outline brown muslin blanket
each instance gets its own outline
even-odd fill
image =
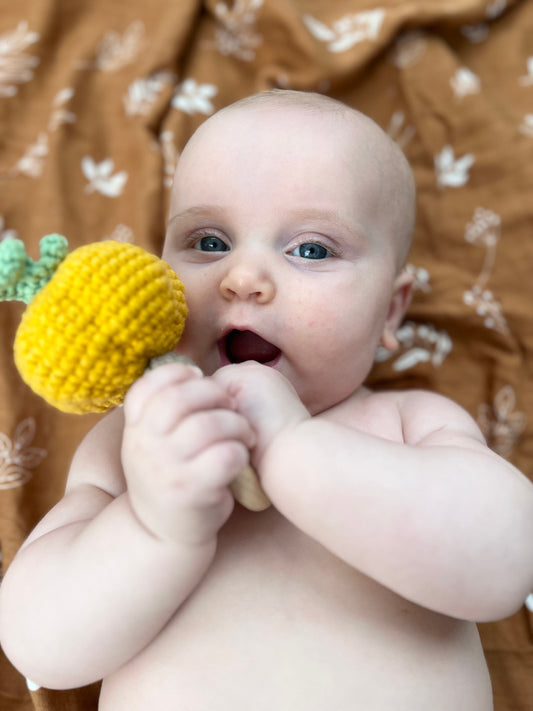
[[[414,169],[419,197],[415,239],[408,266],[416,276],[415,298],[399,334],[400,352],[378,351],[371,383],[378,387],[424,387],[444,393],[462,404],[477,420],[492,447],[533,477],[533,1],[524,0],[133,0],[0,0],[0,238],[21,237],[35,259],[39,238],[52,231],[66,235],[72,247],[109,238],[133,242],[155,252],[161,248],[173,170],[186,139],[205,118],[236,99],[274,86],[327,93],[370,115],[399,143]],[[97,418],[62,414],[48,407],[23,384],[13,364],[12,344],[24,305],[2,302],[0,309],[0,542],[4,570],[29,531],[62,494],[69,461],[81,437]],[[505,621],[480,626],[493,681],[496,711],[530,711],[533,706],[533,602]],[[4,711],[54,710],[85,711],[96,708],[97,686],[65,692],[29,689],[25,681],[0,654],[0,708]]]

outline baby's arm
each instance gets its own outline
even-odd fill
[[[242,371],[220,371],[220,379],[233,388],[240,407],[256,429],[258,441],[255,463],[268,496],[279,510],[298,527],[348,563],[403,596],[423,606],[451,616],[482,621],[511,615],[524,601],[533,584],[533,486],[520,472],[487,448],[476,424],[460,407],[442,397],[426,393],[413,393],[402,400],[399,410],[405,443],[385,440],[324,417],[300,416],[300,404],[277,373],[247,364]],[[282,423],[285,408],[287,421]]]
[[[82,685],[108,675],[150,643],[201,579],[214,557],[217,532],[231,512],[234,502],[226,486],[248,461],[247,449],[254,442],[246,419],[231,410],[231,401],[219,385],[178,364],[159,369],[144,378],[130,391],[123,411],[110,414],[87,436],[74,458],[65,496],[37,527],[11,565],[2,584],[0,603],[0,633],[3,647],[16,666],[33,681],[54,689]]]

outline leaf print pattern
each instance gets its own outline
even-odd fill
[[[440,187],[460,187],[466,184],[469,179],[469,170],[475,161],[473,154],[466,154],[456,160],[452,146],[446,145],[439,154],[435,156],[434,161],[437,178],[437,185]]]
[[[472,25],[465,25],[461,27],[461,33],[473,44],[478,44],[486,40],[489,34],[489,25],[483,22]]]
[[[97,164],[91,156],[85,156],[81,162],[82,171],[89,182],[84,191],[88,193],[98,192],[108,197],[116,197],[121,195],[128,178],[128,174],[125,170],[113,175],[114,165],[113,160],[107,159]]]
[[[310,15],[305,14],[302,19],[310,33],[318,40],[327,44],[327,49],[333,53],[343,52],[366,40],[375,40],[379,35],[385,16],[385,11],[382,7],[371,10],[347,15],[336,21],[330,27]]]
[[[486,288],[495,263],[497,245],[500,237],[501,221],[500,217],[492,211],[477,207],[472,221],[467,224],[465,232],[465,240],[471,244],[484,247],[486,250],[485,261],[473,287],[463,294],[463,300],[466,305],[473,307],[478,315],[483,318],[485,327],[505,334],[509,332],[506,320],[502,312],[501,304],[495,299],[492,291]]]
[[[462,98],[469,95],[479,93],[481,88],[481,83],[479,77],[466,67],[460,67],[455,74],[450,80],[450,83],[456,97],[458,98]]]
[[[420,363],[429,362],[435,367],[440,367],[452,348],[452,342],[448,334],[444,331],[437,331],[432,324],[418,324],[408,321],[400,327],[396,333],[401,348],[404,352],[397,356],[393,364],[393,370],[400,372],[414,367]],[[375,362],[384,362],[397,354],[380,345],[375,358]]]
[[[62,124],[73,124],[76,120],[76,115],[64,107],[74,95],[74,90],[68,87],[59,91],[56,95],[53,102],[53,110],[48,125],[48,132],[56,131]]]
[[[179,154],[175,144],[175,135],[169,130],[161,132],[160,137],[160,143],[164,164],[164,185],[166,189],[171,188],[178,160]]]
[[[13,177],[20,175],[32,178],[38,178],[42,176],[44,168],[44,164],[49,152],[49,134],[57,130],[61,125],[75,123],[77,117],[72,112],[67,110],[64,106],[74,95],[74,91],[70,88],[64,88],[57,93],[52,103],[52,112],[50,116],[46,130],[39,133],[35,141],[28,146],[24,154],[17,162],[7,177]]]
[[[137,79],[129,86],[127,94],[123,100],[126,116],[144,115],[148,115],[163,88],[173,82],[175,76],[168,72],[158,72],[144,79]]]
[[[415,128],[411,125],[405,125],[406,118],[404,112],[399,110],[394,112],[387,128],[386,129],[386,133],[403,149],[405,148],[415,135]]]
[[[531,114],[526,114],[522,122],[519,127],[519,131],[524,135],[529,137],[533,137],[533,113]]]
[[[38,136],[35,142],[29,146],[22,157],[17,161],[14,173],[21,174],[33,178],[37,178],[41,176],[43,171],[44,162],[48,154],[49,149],[48,140],[48,134],[42,131]]]
[[[128,26],[122,35],[115,31],[110,31],[105,34],[97,49],[97,55],[94,63],[94,67],[104,72],[115,72],[132,63],[137,59],[143,47],[145,39],[145,27],[143,22],[139,21],[135,21]],[[93,65],[79,65],[79,68],[89,68]]]
[[[103,240],[112,240],[127,243],[133,243],[134,239],[133,230],[125,224],[119,223],[114,229],[110,235],[103,238]]]
[[[527,422],[526,414],[516,410],[516,398],[514,390],[509,384],[500,389],[495,396],[493,406],[484,403],[479,407],[478,416],[478,423],[490,447],[503,457],[508,457],[515,447],[525,429]]]
[[[394,65],[400,68],[406,68],[412,66],[418,62],[424,54],[427,48],[427,40],[425,34],[419,30],[413,30],[404,33],[399,36],[396,41],[392,53],[392,61]]]
[[[415,266],[415,265],[408,263],[405,267],[405,271],[409,274],[413,275],[414,277],[413,287],[414,291],[421,291],[425,293],[431,292],[430,275],[428,271],[424,268]]]
[[[36,425],[33,417],[29,417],[17,425],[12,440],[5,434],[0,431],[0,491],[21,486],[31,479],[32,474],[31,470],[37,467],[47,455],[47,450],[30,445],[35,435]]]
[[[263,5],[263,0],[236,0],[230,10],[226,2],[218,2],[215,6],[214,12],[217,25],[215,32],[215,45],[220,54],[227,56],[233,56],[241,60],[251,62],[255,57],[257,48],[262,42],[262,36],[256,31],[257,14]]]
[[[505,12],[507,5],[507,0],[493,0],[486,6],[485,14],[488,19],[493,20],[497,18]]]
[[[207,115],[211,115],[215,110],[210,100],[213,97],[218,93],[217,87],[211,84],[199,84],[193,79],[189,78],[182,83],[177,88],[171,103],[174,108],[181,110],[188,114],[201,113]]]
[[[38,57],[28,55],[24,51],[29,46],[39,41],[41,36],[37,33],[29,31],[28,22],[22,20],[14,31],[0,35],[0,98],[7,98],[15,96],[18,91],[17,84],[26,83],[34,77],[34,69],[39,65],[40,61]]]
[[[519,83],[523,86],[529,86],[533,85],[533,55],[527,59],[526,67],[527,65],[527,74],[519,78]]]

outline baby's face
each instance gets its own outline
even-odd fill
[[[382,336],[397,327],[397,317],[389,315],[389,305],[397,287],[397,260],[368,141],[343,115],[305,112],[298,108],[255,107],[217,114],[199,129],[181,156],[173,188],[168,230],[163,254],[185,285],[189,315],[180,346],[208,374],[229,363],[253,358],[281,371],[293,384],[301,398],[314,414],[345,399],[361,385],[371,366]]]

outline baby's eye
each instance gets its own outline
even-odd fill
[[[331,255],[328,249],[319,243],[308,242],[310,243],[302,243],[290,252],[291,255],[307,259],[319,260],[324,259]]]
[[[224,252],[229,250],[228,246],[221,238],[211,235],[207,235],[209,236],[202,237],[195,242],[193,246],[194,249],[205,252]]]

